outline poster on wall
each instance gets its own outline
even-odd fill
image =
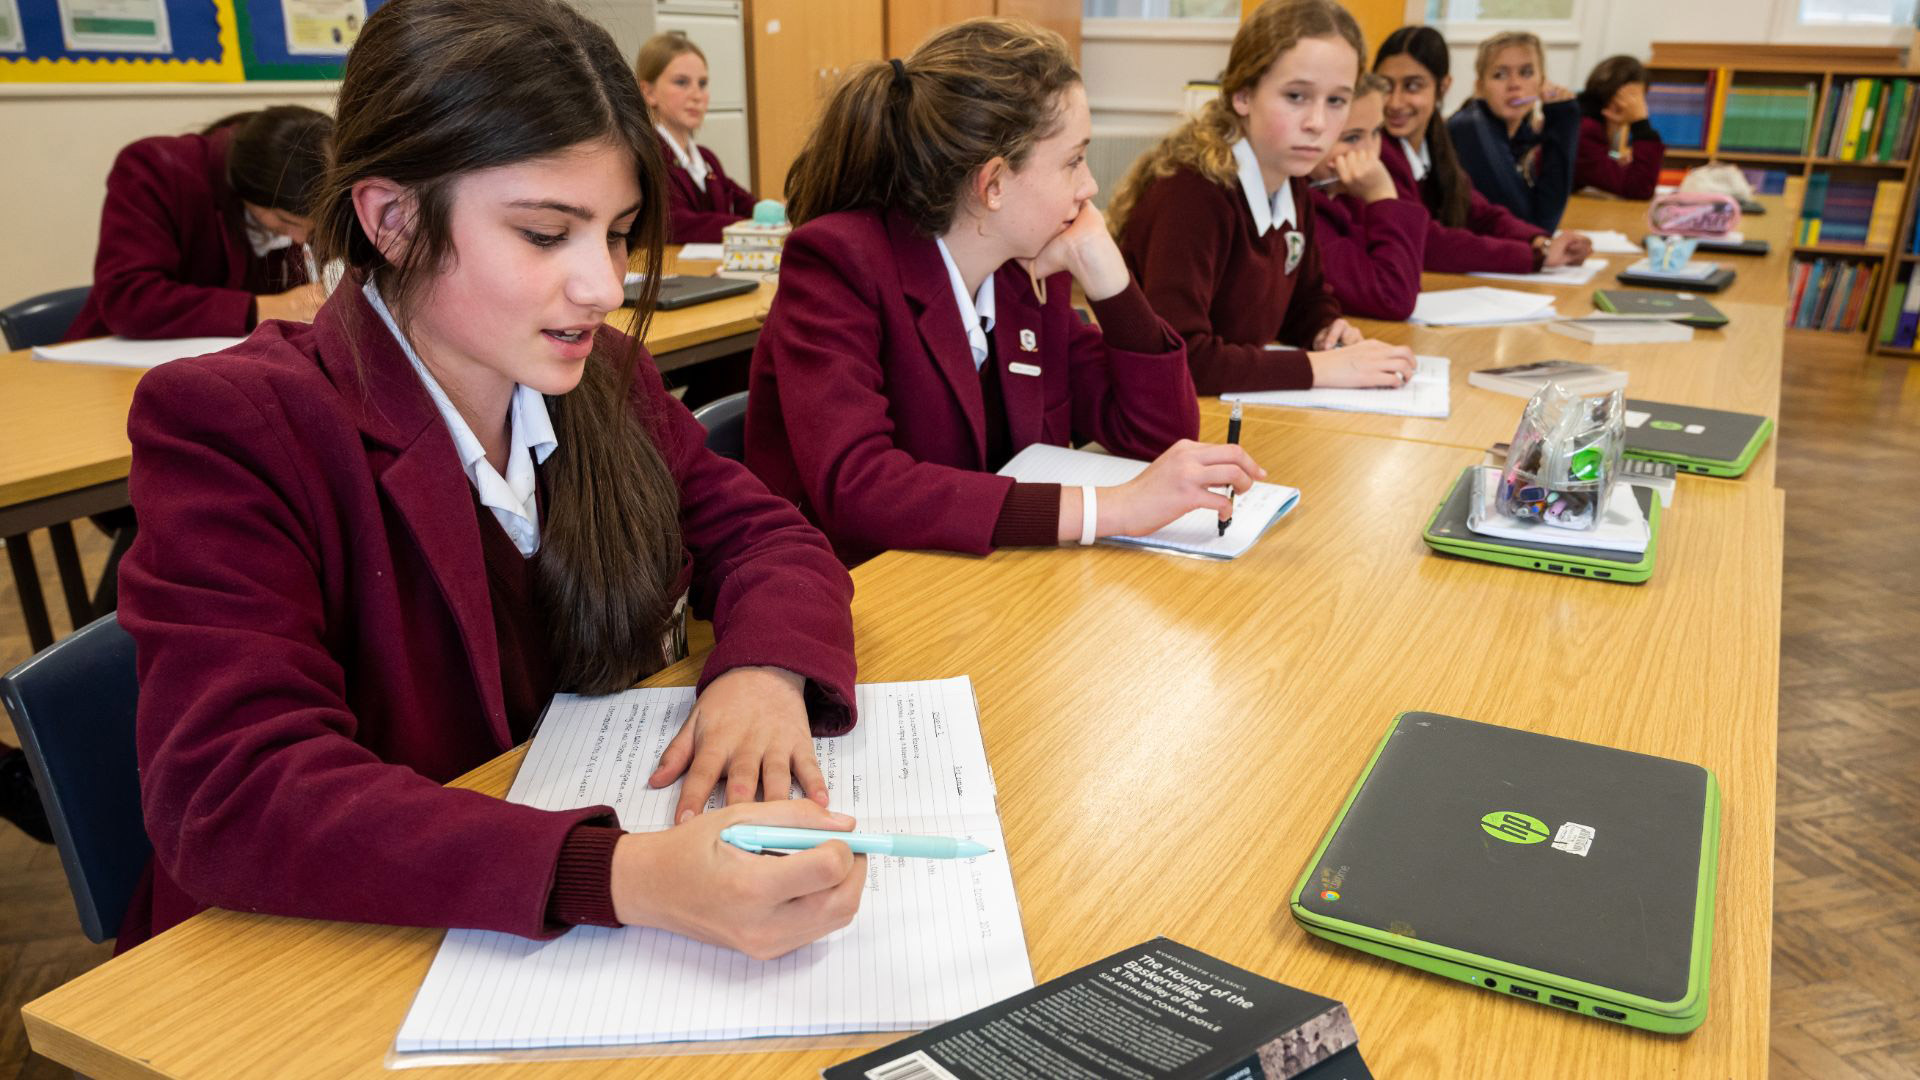
[[[354,42],[368,15],[366,0],[280,0],[288,56],[344,56]]]
[[[19,53],[25,51],[25,43],[17,0],[0,0],[0,53]]]
[[[71,52],[96,52],[150,54],[171,54],[174,50],[164,0],[58,0],[60,24],[66,49]]]

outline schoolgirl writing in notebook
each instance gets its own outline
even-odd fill
[[[1325,277],[1306,176],[1331,150],[1345,123],[1365,48],[1356,22],[1334,0],[1269,0],[1243,22],[1234,39],[1218,96],[1141,158],[1123,179],[1109,209],[1122,250],[1157,312],[1185,338],[1196,387],[1202,394],[1318,386],[1398,386],[1415,370],[1410,349],[1367,339],[1346,321]]]
[[[1402,198],[1418,198],[1431,215],[1423,265],[1427,271],[1457,273],[1481,271],[1524,273],[1583,261],[1592,249],[1590,239],[1570,231],[1555,237],[1481,196],[1460,165],[1447,125],[1437,108],[1451,86],[1449,48],[1439,31],[1427,26],[1407,26],[1394,31],[1378,49],[1373,70],[1393,84],[1385,103],[1382,157]]]
[[[638,53],[634,70],[668,158],[670,214],[667,241],[676,244],[721,242],[724,226],[751,216],[756,201],[751,193],[727,176],[716,154],[693,141],[709,108],[709,75],[704,53],[682,32],[667,32],[650,37]]]
[[[1510,30],[1484,40],[1477,51],[1475,93],[1447,122],[1463,168],[1481,193],[1529,223],[1550,232],[1557,228],[1572,189],[1580,122],[1580,110],[1569,89],[1546,80],[1544,50],[1536,34]]]
[[[1593,68],[1584,90],[1577,97],[1582,117],[1574,183],[1575,190],[1590,187],[1629,199],[1649,199],[1654,195],[1664,158],[1664,143],[1650,121],[1646,94],[1648,79],[1644,66],[1634,57],[1622,55],[1605,59]]]
[[[1401,198],[1380,156],[1382,109],[1389,84],[1385,78],[1371,73],[1361,76],[1344,128],[1328,156],[1309,175],[1314,187],[1311,192],[1323,269],[1328,283],[1343,310],[1357,315],[1399,321],[1411,316],[1420,290],[1420,276],[1430,216],[1418,199]]]
[[[306,245],[312,226],[309,202],[321,176],[332,122],[326,115],[301,106],[285,105],[227,117],[196,134],[143,138],[122,149],[108,174],[92,286],[87,301],[66,334],[68,339],[113,335],[147,339],[211,336],[241,337],[265,319],[310,320],[324,296],[309,281]]]
[[[633,246],[654,280],[665,222],[664,162],[636,85],[607,32],[556,0],[392,0],[371,17],[346,63],[332,166],[313,213],[319,254],[343,258],[349,273],[310,326],[271,322],[232,351],[167,364],[141,381],[131,410],[131,495],[143,528],[121,569],[120,618],[139,646],[138,752],[145,819],[156,857],[124,922],[123,948],[210,906],[306,917],[553,935],[572,923],[653,925],[766,957],[844,926],[856,908],[865,868],[840,843],[778,860],[744,855],[718,840],[732,820],[846,829],[815,800],[785,801],[791,780],[825,801],[810,736],[846,731],[854,722],[849,579],[820,535],[741,467],[705,450],[701,427],[668,393],[638,342],[607,327]],[[552,691],[615,692],[663,665],[675,600],[685,589],[717,634],[694,712],[649,779],[657,787],[686,776],[676,827],[624,834],[606,806],[544,811],[441,785],[526,739]],[[729,807],[696,814],[722,773]]]
[[[778,292],[752,359],[746,441],[748,465],[822,527],[849,563],[896,547],[984,553],[998,547],[1147,534],[1196,507],[1229,513],[1225,487],[1243,490],[1262,473],[1239,447],[1196,444],[1198,409],[1181,342],[1151,311],[1090,201],[1096,190],[1084,157],[1091,129],[1085,93],[1060,36],[1016,19],[980,18],[939,31],[909,57],[856,70],[836,91],[787,178],[788,209],[797,226],[785,244]],[[1153,463],[1131,483],[1105,488],[1016,483],[994,472],[1028,444],[1088,442]],[[1100,325],[1084,324],[1069,302],[1077,283]]]

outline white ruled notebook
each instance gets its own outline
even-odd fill
[[[1446,418],[1450,411],[1450,358],[1416,354],[1416,373],[1404,386],[1390,389],[1317,387],[1303,390],[1223,393],[1220,400],[1229,402],[1430,418]]]
[[[854,815],[861,829],[970,837],[992,848],[994,854],[962,861],[872,856],[860,911],[849,928],[767,963],[656,929],[579,927],[546,943],[488,931],[450,930],[396,1038],[396,1054],[457,1054],[922,1029],[1034,986],[969,678],[858,685],[859,723],[849,735],[814,742],[835,809]],[[603,803],[615,807],[624,829],[642,831],[667,828],[679,787],[651,791],[645,781],[694,702],[688,687],[639,689],[604,697],[556,696],[509,793],[509,801],[556,809]]]

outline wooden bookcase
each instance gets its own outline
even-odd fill
[[[1882,346],[1878,333],[1895,278],[1909,272],[1920,256],[1904,253],[1914,222],[1918,145],[1903,160],[1888,162],[1843,160],[1814,155],[1811,146],[1833,95],[1844,92],[1851,78],[1896,78],[1920,80],[1920,47],[1821,47],[1676,43],[1654,43],[1647,72],[1654,82],[1705,82],[1711,74],[1719,84],[1791,86],[1811,83],[1816,86],[1815,120],[1798,155],[1721,149],[1718,144],[1726,95],[1718,92],[1709,100],[1706,145],[1700,148],[1667,147],[1664,157],[1671,167],[1688,168],[1714,161],[1808,177],[1819,171],[1878,180],[1898,180],[1903,188],[1895,232],[1890,245],[1815,244],[1794,246],[1794,257],[1839,257],[1874,264],[1877,273],[1856,333],[1865,333],[1874,352],[1920,359],[1920,353]],[[1920,115],[1916,108],[1902,123],[1912,126]]]

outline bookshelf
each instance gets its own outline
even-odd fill
[[[1822,324],[1852,323],[1844,333],[1865,334],[1872,351],[1920,359],[1920,350],[1887,346],[1880,335],[1888,311],[1920,268],[1916,247],[1914,190],[1920,151],[1920,47],[1827,47],[1654,43],[1649,65],[1649,105],[1665,143],[1668,167],[1685,169],[1715,161],[1807,180],[1808,209],[1822,214],[1822,234],[1810,236],[1805,221],[1796,224],[1787,322],[1810,318]],[[1860,294],[1795,307],[1791,300],[1804,279]]]

